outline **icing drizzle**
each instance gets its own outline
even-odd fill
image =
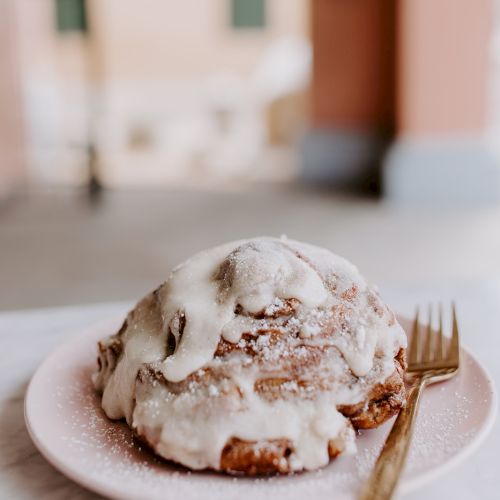
[[[162,313],[165,323],[173,332],[172,323],[179,311],[183,311],[186,323],[181,338],[176,338],[178,346],[173,355],[166,358],[162,370],[166,380],[178,382],[211,360],[221,337],[233,343],[238,342],[244,330],[222,328],[236,318],[235,310],[238,305],[250,313],[257,313],[264,310],[277,299],[295,298],[308,308],[316,308],[327,300],[327,291],[321,278],[315,270],[296,255],[284,242],[268,238],[246,242],[233,243],[199,253],[172,272],[162,295]]]

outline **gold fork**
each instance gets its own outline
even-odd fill
[[[405,462],[411,439],[416,415],[423,390],[427,385],[449,379],[457,373],[459,366],[459,333],[455,305],[452,304],[452,334],[447,351],[444,348],[442,310],[439,306],[439,328],[436,333],[432,328],[432,307],[429,307],[429,317],[425,338],[422,343],[420,331],[423,329],[419,323],[419,314],[417,310],[413,324],[408,366],[406,374],[407,381],[412,384],[407,394],[407,403],[400,412],[393,426],[368,480],[362,489],[359,500],[389,500],[393,494]]]

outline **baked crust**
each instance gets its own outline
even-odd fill
[[[377,427],[399,412],[406,400],[406,390],[404,382],[404,374],[407,367],[406,358],[406,350],[401,348],[394,360],[395,370],[382,384],[377,384],[370,392],[366,401],[355,405],[337,407],[338,409],[345,416],[349,418],[354,428],[359,429],[371,429]]]

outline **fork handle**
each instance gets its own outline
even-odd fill
[[[405,462],[411,439],[416,415],[420,400],[421,394],[427,382],[423,377],[413,385],[408,392],[406,405],[401,410],[388,436],[371,474],[369,478],[363,487],[358,498],[360,500],[387,500],[391,499],[393,494]]]

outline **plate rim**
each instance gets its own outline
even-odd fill
[[[132,495],[124,497],[123,492],[114,487],[92,479],[78,474],[74,469],[66,465],[63,459],[46,446],[37,434],[30,416],[30,402],[38,381],[53,359],[58,357],[63,351],[98,329],[102,330],[109,328],[111,332],[114,327],[118,327],[123,320],[122,316],[111,317],[95,322],[86,327],[77,329],[74,333],[45,357],[32,375],[25,393],[23,408],[24,420],[29,435],[35,446],[42,456],[57,470],[83,488],[113,499],[132,499],[137,498]],[[498,396],[494,380],[487,369],[479,361],[467,346],[461,343],[461,348],[472,360],[480,370],[489,387],[489,410],[484,422],[472,440],[459,449],[455,455],[433,469],[420,473],[417,477],[405,478],[398,487],[399,493],[410,493],[441,476],[447,473],[477,450],[491,431],[494,425],[498,411]],[[396,314],[398,320],[411,321],[404,315]]]

